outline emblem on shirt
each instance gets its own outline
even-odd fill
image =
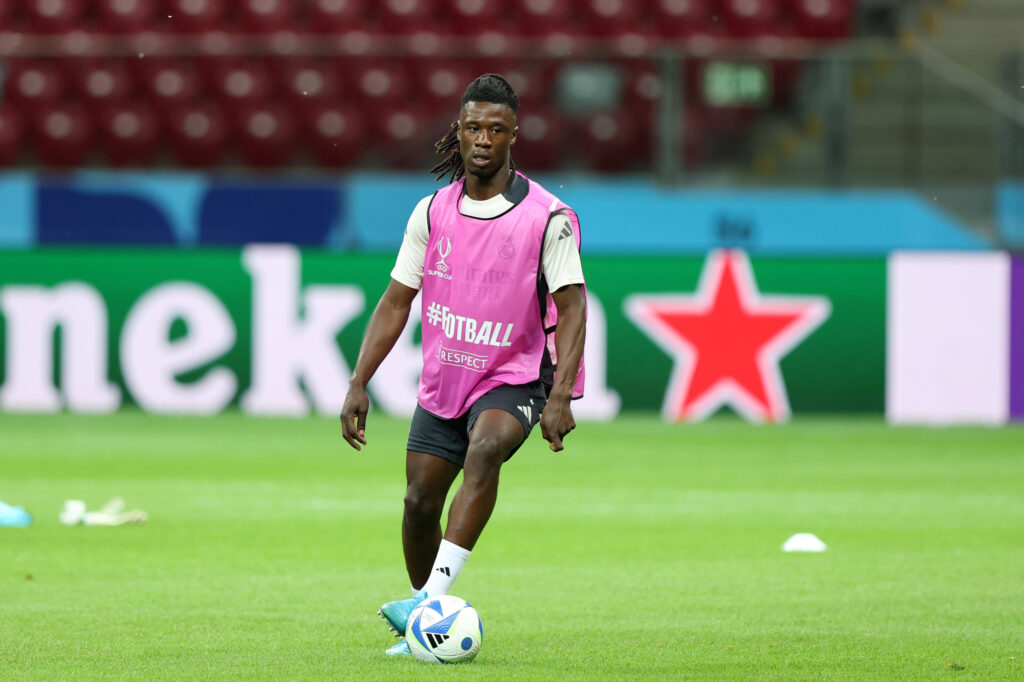
[[[560,232],[560,236],[558,238],[558,242],[573,235],[573,233],[568,220],[566,219]]]
[[[477,372],[484,372],[487,368],[488,357],[484,355],[480,355],[462,351],[445,348],[444,346],[439,346],[436,355],[437,360],[442,364],[460,367],[466,369]]]
[[[436,270],[442,273],[447,273],[450,268],[446,263],[445,258],[450,254],[452,246],[451,239],[447,237],[441,237],[437,245],[437,250],[440,256],[440,260],[435,263]]]
[[[510,260],[515,257],[516,251],[511,235],[509,235],[502,241],[498,251],[500,257],[506,260]]]

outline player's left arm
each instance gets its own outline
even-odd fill
[[[555,330],[555,348],[558,361],[551,390],[540,420],[543,437],[550,442],[550,449],[557,452],[563,449],[562,439],[576,426],[571,408],[572,394],[585,343],[585,309],[586,301],[583,287],[579,284],[569,284],[552,293],[558,311],[557,326]]]
[[[557,309],[558,320],[555,332],[555,347],[557,363],[553,386],[540,422],[543,437],[548,440],[553,451],[563,450],[562,438],[575,427],[570,402],[584,346],[585,334],[585,305],[584,278],[580,254],[568,216],[558,212],[550,217],[545,233],[542,255],[542,273],[547,282]]]

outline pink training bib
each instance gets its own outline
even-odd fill
[[[543,188],[517,171],[515,182],[529,183],[525,197],[506,213],[491,219],[470,218],[458,212],[464,189],[464,179],[436,191],[428,210],[429,232],[422,289],[422,342],[424,366],[419,385],[418,401],[424,409],[443,418],[459,417],[486,392],[502,384],[525,384],[541,378],[551,384],[556,360],[553,331],[557,323],[557,311],[540,271],[545,228],[553,212],[568,216],[576,243],[580,245],[579,221],[574,211]],[[582,397],[584,376],[582,359],[572,396]]]

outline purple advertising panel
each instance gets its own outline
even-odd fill
[[[1010,293],[1010,386],[1009,407],[1010,418],[1016,420],[1024,420],[1024,256],[1016,256],[1011,260]]]

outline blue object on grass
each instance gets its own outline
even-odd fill
[[[0,526],[21,527],[26,527],[32,523],[32,517],[22,506],[12,506],[0,501]]]
[[[420,590],[411,598],[389,602],[383,605],[380,610],[380,614],[385,618],[391,628],[400,633],[405,633],[407,626],[409,617],[414,609],[422,602],[424,601],[427,595],[426,591]]]

